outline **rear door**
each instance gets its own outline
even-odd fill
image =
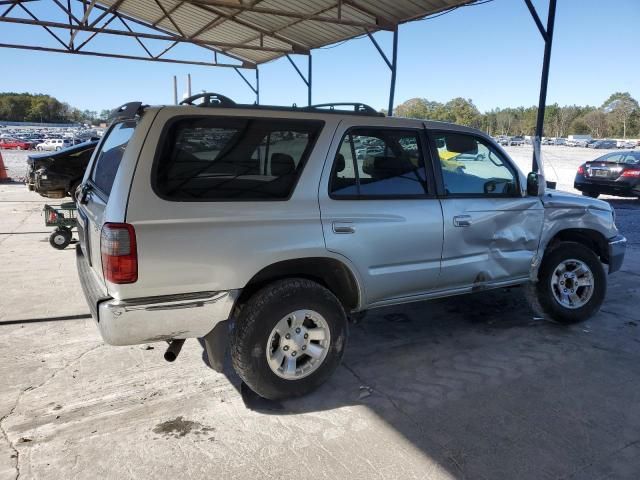
[[[100,239],[101,229],[104,222],[104,214],[114,182],[117,173],[126,147],[135,129],[136,122],[132,120],[115,123],[111,126],[100,144],[91,168],[86,179],[78,211],[79,234],[81,247],[87,259],[100,278],[102,278],[102,270],[100,248]]]
[[[441,280],[442,288],[481,287],[485,284],[507,282],[528,277],[533,258],[536,253],[543,224],[544,209],[540,198],[527,196],[523,191],[519,172],[503,152],[485,138],[468,133],[438,131],[430,133],[432,148],[438,159],[436,165],[439,175],[441,199],[444,221],[444,239]]]
[[[408,121],[406,127],[368,126],[364,127],[355,119],[341,122],[334,138],[323,174],[319,195],[323,230],[327,249],[346,257],[357,269],[363,281],[366,305],[422,294],[434,288],[438,281],[442,243],[442,214],[439,202],[435,196],[435,185],[431,174],[430,158],[424,140],[424,131]]]

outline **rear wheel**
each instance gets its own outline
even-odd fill
[[[72,233],[70,229],[62,227],[52,233],[49,238],[49,241],[52,247],[61,250],[66,248],[70,243],[72,239]]]
[[[311,392],[327,380],[339,365],[347,338],[346,314],[338,299],[326,288],[312,281],[304,279],[283,279],[268,285],[252,296],[238,311],[231,337],[231,352],[234,369],[246,384],[255,392],[265,398],[274,400],[295,397]]]
[[[598,198],[600,194],[599,192],[587,191],[582,191],[582,195],[585,196],[593,198]]]
[[[544,256],[540,270],[536,287],[537,299],[542,312],[554,320],[566,324],[574,323],[588,319],[600,309],[606,293],[606,276],[601,262],[597,255],[590,249],[580,243],[572,242],[563,242]]]

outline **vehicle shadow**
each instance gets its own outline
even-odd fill
[[[368,411],[398,432],[456,478],[557,478],[567,475],[601,455],[607,445],[614,445],[640,427],[640,419],[625,407],[625,401],[613,402],[609,397],[611,390],[629,400],[639,394],[628,368],[619,368],[625,359],[618,352],[610,353],[605,341],[593,338],[591,323],[566,327],[534,317],[521,288],[482,292],[476,294],[371,311],[361,323],[351,326],[349,342],[343,362],[331,379],[314,393],[297,399],[275,402],[260,398],[243,385],[227,365],[226,375],[240,393],[247,408],[265,415],[293,415],[347,408]]]

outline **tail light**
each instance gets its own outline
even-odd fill
[[[137,249],[135,231],[132,225],[124,223],[105,223],[101,232],[101,241],[100,245],[102,261],[103,273],[105,280],[115,284],[122,284],[133,283],[137,281],[138,275]]]
[[[640,178],[640,169],[628,169],[630,170],[625,170],[621,175],[622,177],[633,178]]]
[[[577,170],[577,173],[581,175],[583,175],[585,174],[585,170],[584,165],[580,165]]]
[[[48,222],[51,223],[55,223],[57,220],[58,215],[57,214],[55,211],[51,210],[48,213]]]

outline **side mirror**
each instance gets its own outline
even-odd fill
[[[543,196],[545,191],[546,183],[543,175],[539,173],[535,172],[530,172],[527,177],[527,194],[530,196]]]

